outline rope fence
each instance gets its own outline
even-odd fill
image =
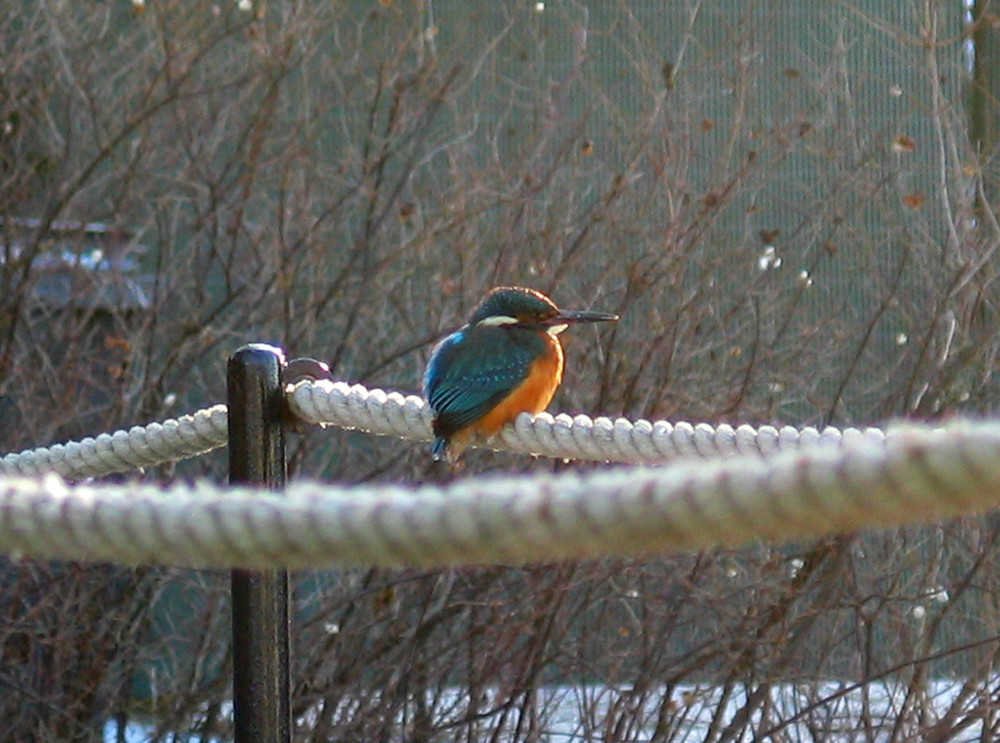
[[[885,435],[882,429],[763,427],[639,421],[560,414],[554,417],[545,413],[535,416],[523,414],[488,444],[503,451],[564,459],[587,460],[631,464],[656,464],[687,456],[712,457],[753,454],[759,456],[811,444],[841,445],[864,439],[882,445]],[[65,444],[8,454],[0,459],[0,475],[39,475],[50,471],[70,479],[96,477],[198,456],[227,443],[227,410],[222,404],[186,416]],[[292,415],[306,422],[425,442],[433,440],[430,411],[420,397],[324,380],[299,382],[288,391],[287,402]]]
[[[146,485],[69,485],[55,475],[77,480],[195,456],[227,443],[227,408],[219,405],[177,419],[6,456],[0,460],[0,551],[11,555],[119,563],[253,568],[343,565],[434,566],[490,562],[519,563],[579,557],[637,555],[718,545],[737,546],[756,539],[778,541],[983,512],[1000,504],[1000,423],[956,422],[940,428],[906,425],[890,429],[804,429],[617,420],[563,415],[523,415],[488,444],[499,449],[554,457],[661,466],[609,467],[593,473],[471,479],[443,487],[345,486],[303,482],[291,484],[278,499],[272,491],[201,483],[163,489]],[[430,412],[421,398],[328,381],[304,381],[285,389],[289,411],[306,422],[430,442]]]
[[[39,448],[8,454],[0,458],[0,475],[37,475],[55,473],[70,479],[97,477],[181,460],[201,455],[226,444],[227,438],[227,409],[225,405],[217,405],[179,418],[86,438],[80,441]]]
[[[864,528],[887,527],[986,511],[1000,504],[1000,424],[963,422],[937,429],[907,426],[893,430],[881,444],[863,436],[840,447],[813,446],[780,452],[769,458],[747,455],[701,461],[683,460],[664,468],[613,468],[580,474],[470,479],[443,487],[361,486],[347,488],[308,482],[293,483],[277,498],[271,491],[240,487],[222,489],[207,483],[162,489],[140,485],[67,486],[60,478],[0,478],[0,550],[15,556],[200,567],[431,566],[534,562],[569,558],[642,555],[723,545],[735,547],[756,539],[783,541]]]

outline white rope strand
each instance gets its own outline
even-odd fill
[[[34,475],[53,472],[71,479],[101,476],[179,460],[199,455],[225,444],[227,440],[227,410],[225,405],[217,405],[197,412],[143,427],[139,426],[73,442],[9,454],[0,459],[0,475]]]
[[[463,481],[444,487],[367,486],[343,488],[314,483],[292,483],[283,495],[245,488],[222,490],[205,483],[162,491],[146,486],[66,486],[60,479],[0,479],[0,550],[15,556],[201,567],[428,566],[533,562],[568,558],[640,555],[721,545],[736,546],[758,539],[778,541],[976,513],[1000,506],[1000,424],[965,422],[939,429],[908,427],[892,430],[884,445],[861,436],[839,447],[809,446],[763,458],[755,454],[701,461],[682,460],[666,468],[607,469],[590,473]]]
[[[879,428],[824,429],[741,425],[735,428],[725,424],[715,427],[705,423],[631,421],[624,419],[543,413],[536,416],[521,414],[513,425],[505,427],[487,446],[501,450],[556,458],[638,464],[661,463],[682,456],[716,457],[743,454],[769,455],[778,451],[815,443],[841,445],[856,440],[867,440],[877,444],[884,444],[885,433]],[[323,380],[299,382],[288,394],[289,408],[296,417],[313,424],[328,425],[420,441],[431,441],[431,411],[423,400],[416,396]]]
[[[554,416],[545,413],[535,416],[523,414],[511,425],[504,428],[492,441],[475,444],[506,451],[557,458],[639,464],[661,463],[685,456],[712,457],[746,454],[766,455],[816,442],[841,445],[856,439],[883,445],[885,433],[879,428],[854,429],[739,426],[639,421],[561,414]],[[74,442],[9,454],[0,459],[0,475],[57,473],[71,479],[100,476],[197,456],[227,443],[226,406],[217,405],[186,416]],[[307,422],[420,441],[432,441],[430,409],[420,397],[339,382],[300,382],[288,391],[288,406],[295,416]]]

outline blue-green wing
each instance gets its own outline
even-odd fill
[[[424,394],[435,414],[434,430],[437,435],[446,436],[472,423],[485,415],[528,377],[535,353],[530,347],[511,342],[506,330],[499,328],[481,326],[457,331],[440,342],[432,354],[424,379]]]

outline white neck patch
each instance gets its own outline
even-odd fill
[[[517,318],[507,316],[500,315],[496,316],[492,316],[485,318],[476,324],[480,326],[499,326],[515,324],[519,322]]]

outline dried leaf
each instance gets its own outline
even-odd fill
[[[894,139],[892,145],[892,150],[897,153],[908,152],[913,152],[916,148],[916,142],[913,138],[903,134],[899,134]]]

